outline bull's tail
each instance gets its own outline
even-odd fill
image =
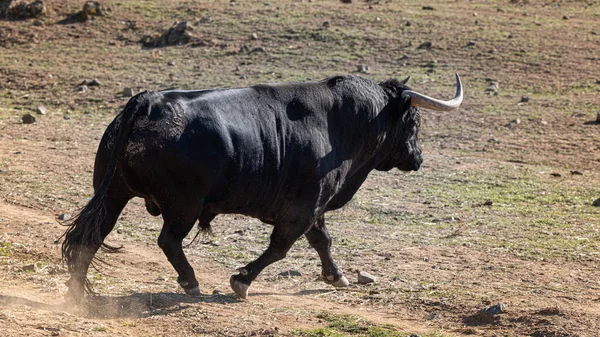
[[[111,251],[117,248],[103,244],[102,226],[106,216],[105,198],[110,186],[118,164],[128,140],[133,123],[140,110],[147,112],[151,105],[148,94],[144,92],[130,99],[123,111],[117,117],[119,121],[115,144],[110,154],[108,164],[102,181],[91,199],[80,211],[68,225],[69,227],[61,238],[64,238],[61,249],[63,262],[67,264],[73,282],[85,280],[85,290],[91,293],[91,287],[85,276],[88,268],[97,250],[103,245]]]

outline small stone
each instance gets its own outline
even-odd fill
[[[251,38],[253,40],[258,40],[258,35],[256,33],[252,33]]]
[[[543,120],[539,122],[543,125],[547,125],[549,123],[547,121]]]
[[[339,0],[343,3],[348,4],[352,3],[352,0]]]
[[[550,173],[551,176],[556,177],[560,177],[563,176],[559,173]]]
[[[250,54],[255,53],[266,53],[266,48],[262,47],[258,47],[254,48],[249,52]]]
[[[37,19],[33,21],[33,25],[35,26],[42,27],[44,26],[44,22],[38,19]]]
[[[600,110],[597,114],[596,118],[596,122],[600,123]]]
[[[46,115],[47,113],[47,108],[43,105],[39,105],[36,110],[37,114],[40,115]]]
[[[578,170],[572,170],[569,172],[573,175],[583,175],[583,172],[582,172]]]
[[[81,85],[77,87],[77,91],[80,92],[86,92],[88,90],[88,86],[86,85]]]
[[[523,95],[521,98],[520,102],[523,103],[525,103],[529,102],[529,96]]]
[[[474,41],[470,41],[467,43],[467,47],[471,47],[476,45],[476,42]]]
[[[71,119],[69,115],[64,115],[63,118],[65,120],[70,120]]]
[[[362,73],[368,73],[369,71],[369,67],[365,65],[361,65],[363,64],[357,66],[357,72]]]
[[[217,289],[216,289],[211,293],[214,295],[222,295],[223,293],[223,292]]]
[[[97,79],[93,79],[86,85],[91,86],[100,86],[101,84],[99,80]]]
[[[487,200],[482,204],[485,206],[491,206],[493,205],[493,201],[489,200]]]
[[[199,22],[202,23],[209,23],[213,21],[213,19],[209,16],[203,16],[205,17],[201,18]]]
[[[566,15],[564,15],[563,18],[563,20],[569,20],[569,17]]]
[[[416,48],[419,49],[431,49],[432,45],[432,42],[430,41],[426,41],[422,43]]]
[[[22,270],[25,272],[34,272],[36,271],[36,267],[35,264],[28,264],[30,265],[26,265],[22,267]]]
[[[123,96],[126,97],[130,97],[134,96],[135,92],[135,90],[133,88],[127,87],[123,89]]]
[[[494,305],[487,308],[482,309],[481,312],[482,313],[488,314],[491,315],[496,315],[505,312],[506,308],[504,304],[500,303],[501,304]]]
[[[22,116],[22,120],[23,124],[31,124],[36,122],[36,117],[28,113]]]
[[[600,198],[598,199],[597,199],[593,202],[593,206],[598,207],[600,207]]]
[[[175,66],[175,62],[173,61],[169,61],[167,64],[170,66]]]
[[[409,21],[408,20],[405,24],[405,26],[409,27],[410,26],[413,24]]]
[[[430,6],[424,6],[423,5],[422,10],[434,10],[434,7]]]
[[[72,218],[71,214],[65,213],[64,214],[60,214],[58,217],[58,220],[61,221],[67,221],[71,219]]]
[[[491,82],[485,90],[485,93],[489,95],[493,93],[494,93],[498,92],[499,88],[499,84],[496,82]]]
[[[359,271],[358,276],[358,282],[362,284],[367,284],[375,282],[377,278],[374,276],[364,271]]]
[[[293,277],[302,276],[302,275],[298,270],[294,269],[292,269],[285,271],[281,272],[278,274],[279,276],[288,277]]]

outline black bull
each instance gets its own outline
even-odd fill
[[[312,83],[261,85],[247,88],[194,91],[177,91],[145,92],[133,97],[105,131],[96,156],[93,182],[95,194],[71,224],[64,236],[62,254],[70,273],[68,298],[79,300],[85,289],[90,290],[86,275],[95,254],[113,228],[121,211],[132,197],[144,198],[148,212],[156,216],[162,214],[164,223],[157,242],[177,272],[179,285],[190,295],[200,294],[194,271],[182,250],[182,242],[198,220],[200,229],[209,229],[211,220],[221,213],[238,213],[254,217],[274,226],[269,246],[259,258],[244,267],[230,279],[232,290],[245,299],[250,284],[265,267],[284,258],[292,245],[303,233],[321,259],[323,281],[337,287],[347,286],[348,282],[333,260],[330,251],[331,239],[324,221],[324,212],[341,208],[350,200],[373,169],[386,171],[395,168],[405,171],[418,170],[423,162],[418,140],[420,119],[418,106],[441,110],[455,109],[462,99],[462,86],[457,74],[457,96],[451,101],[440,101],[409,90],[405,85],[406,81],[389,80],[378,84],[368,79],[355,76],[339,76]]]

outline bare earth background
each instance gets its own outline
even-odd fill
[[[104,1],[103,16],[83,22],[72,16],[84,6],[82,0],[46,1],[46,13],[39,19],[0,21],[0,330],[4,336],[409,336],[599,336],[600,327],[600,211],[591,204],[600,196],[600,124],[595,123],[600,101],[600,5],[598,1],[351,1],[222,1],[140,0]],[[227,279],[236,269],[257,257],[266,246],[270,228],[254,219],[232,215],[219,217],[214,221],[215,236],[202,238],[186,249],[205,295],[199,298],[186,297],[176,283],[176,274],[155,243],[162,221],[147,214],[139,200],[129,204],[107,242],[125,247],[119,254],[100,253],[109,264],[89,273],[99,294],[80,309],[63,305],[67,275],[55,241],[65,230],[56,222],[60,214],[75,214],[91,195],[92,160],[104,129],[126,102],[124,88],[143,89],[233,87],[269,82],[318,80],[336,74],[353,73],[380,80],[410,76],[412,88],[444,99],[453,95],[453,72],[461,74],[466,88],[465,103],[454,113],[423,111],[422,139],[425,165],[419,173],[374,172],[348,206],[326,216],[334,241],[334,256],[352,283],[347,290],[334,290],[318,280],[320,269],[317,254],[301,239],[285,260],[268,267],[253,284],[247,301],[234,298]],[[181,20],[190,23],[188,44],[145,49],[140,41],[150,42]],[[356,283],[359,269],[377,276],[377,282],[367,286]],[[503,303],[506,311],[494,316],[478,315],[481,308]],[[295,268],[302,275],[289,278],[277,274]],[[38,121],[23,125],[21,117],[30,112]],[[48,109],[44,116],[34,112],[40,104]],[[79,85],[97,78],[100,85]]]

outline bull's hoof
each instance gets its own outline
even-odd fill
[[[237,281],[235,277],[237,275],[232,275],[230,278],[230,285],[232,289],[240,298],[245,299],[247,298],[249,285],[247,285],[239,281]]]
[[[349,285],[349,282],[346,277],[342,275],[337,281],[331,281],[330,278],[332,279],[334,277],[332,276],[325,278],[324,279],[326,283],[332,285],[337,288],[346,287]]]
[[[201,296],[201,292],[198,286],[193,288],[187,289],[184,288],[185,293],[190,296],[194,297],[198,297]]]

